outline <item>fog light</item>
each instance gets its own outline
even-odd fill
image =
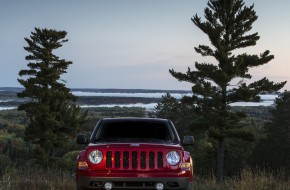
[[[111,190],[113,186],[114,185],[110,182],[106,182],[104,185],[104,188],[107,190]]]
[[[164,185],[161,183],[157,183],[156,186],[156,190],[163,190],[164,189]]]

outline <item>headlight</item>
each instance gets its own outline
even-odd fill
[[[173,151],[169,152],[166,156],[167,162],[171,165],[177,165],[180,161],[180,156],[176,151]]]
[[[101,153],[99,150],[95,150],[93,151],[89,154],[89,158],[90,162],[94,164],[98,164],[102,161],[103,157],[102,151]]]

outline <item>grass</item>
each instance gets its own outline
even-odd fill
[[[35,169],[27,168],[23,169],[7,168],[0,180],[0,190],[43,190],[41,189],[50,190],[70,190],[75,189],[75,180],[74,176],[70,173],[59,170],[47,169],[49,170],[39,169]]]
[[[290,190],[290,181],[289,179],[285,179],[285,176],[283,172],[278,172],[278,174],[274,175],[271,173],[263,171],[259,171],[255,173],[254,173],[249,169],[246,169],[242,170],[239,178],[229,178],[225,179],[223,185],[219,186],[217,184],[214,178],[206,178],[208,179],[200,178],[202,179],[197,178],[194,183],[194,190]]]
[[[59,170],[48,169],[48,170],[27,168],[23,169],[8,168],[0,178],[0,190],[39,190],[43,189],[48,190],[70,190],[75,189],[75,182],[74,175],[70,173]],[[229,178],[225,180],[223,186],[217,186],[216,182],[214,178],[202,178],[196,177],[194,182],[194,186],[193,190],[290,190],[290,179],[286,180],[282,171],[275,176],[271,173],[261,171],[256,173],[252,173],[249,169],[246,169],[241,172],[240,178]]]

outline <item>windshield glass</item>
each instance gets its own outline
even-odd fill
[[[149,121],[151,122],[139,121],[119,121],[117,122],[104,122],[99,129],[97,136],[96,141],[110,141],[141,142],[164,142],[171,143],[175,141],[174,135],[168,123],[162,122],[155,122]]]

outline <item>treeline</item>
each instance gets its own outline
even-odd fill
[[[111,104],[109,105],[116,104],[132,104],[141,103],[145,104],[154,103],[159,103],[161,100],[161,98],[141,97],[120,97],[100,96],[79,96],[77,100],[77,104],[81,106],[84,105],[98,105]],[[0,102],[0,106],[4,107],[7,106],[13,106],[18,107],[19,105],[29,101],[28,99],[18,98],[16,94],[16,91],[0,91]]]
[[[43,165],[39,161],[35,159],[36,155],[36,151],[37,146],[24,140],[25,136],[25,129],[28,124],[28,119],[24,111],[10,110],[4,110],[0,112],[0,174],[2,174],[10,167],[14,167],[18,168],[25,167],[30,167],[35,168]],[[79,133],[85,133],[90,134],[96,124],[100,118],[107,117],[145,117],[145,109],[141,108],[134,108],[116,107],[111,108],[88,108],[88,118],[86,123],[80,129]],[[73,136],[71,139],[65,142],[65,145],[61,152],[56,155],[55,162],[48,168],[53,168],[53,167],[67,171],[74,172],[75,162],[76,157],[79,152],[83,147],[75,143],[75,139]]]
[[[246,168],[250,168],[250,170],[257,174],[261,171],[265,171],[274,174],[279,174],[283,173],[283,176],[286,180],[290,175],[290,112],[290,92],[283,92],[275,101],[275,106],[267,107],[262,106],[256,107],[230,107],[229,111],[242,115],[244,119],[241,120],[233,127],[238,133],[231,133],[231,138],[225,139],[224,160],[224,177],[228,177],[233,178],[240,177],[242,171]],[[200,122],[200,117],[193,108],[179,101],[167,94],[163,98],[162,102],[157,105],[156,110],[156,116],[170,118],[175,124],[181,136],[188,134],[194,135],[196,140],[194,147],[190,148],[194,161],[194,170],[198,176],[209,176],[215,179],[216,165],[216,156],[218,153],[218,142],[213,137],[213,133],[204,129],[204,123]]]
[[[0,114],[0,165],[2,173],[9,166],[38,165],[34,158],[34,147],[36,146],[24,141],[24,134],[25,128],[29,122],[25,112],[14,110],[2,110]],[[227,141],[228,147],[229,147],[226,151],[226,174],[229,176],[237,174],[239,170],[249,164],[249,158],[258,142],[265,136],[264,125],[268,121],[264,116],[266,115],[270,117],[271,114],[268,107],[234,107],[235,110],[245,111],[248,115],[248,116],[244,124],[250,129],[254,131],[257,137],[256,142],[250,142],[242,143],[235,141]],[[215,167],[216,144],[207,137],[206,134],[198,134],[191,131],[190,127],[181,124],[173,118],[170,118],[174,121],[180,136],[187,134],[191,134],[195,136],[196,140],[196,144],[190,150],[194,158],[196,175],[211,175]],[[148,115],[152,117],[157,116],[155,112],[148,113],[144,108],[137,108],[115,107],[109,108],[102,107],[98,108],[94,108],[82,109],[82,111],[88,110],[88,121],[83,125],[78,133],[83,133],[90,134],[96,124],[100,118],[109,117],[144,117]],[[75,143],[75,139],[71,138],[66,144],[65,148],[59,154],[55,167],[59,167],[67,170],[74,171],[75,159],[79,150],[83,148]]]
[[[154,98],[136,97],[107,97],[85,96],[80,96],[77,101],[78,105],[93,105],[112,104],[131,104],[142,103],[146,104],[153,103],[157,103],[161,101],[161,98]]]
[[[255,140],[248,142],[241,142],[241,140],[227,140],[225,154],[225,176],[231,177],[232,181],[227,179],[225,186],[230,188],[234,186],[238,189],[245,186],[244,181],[246,177],[248,186],[247,187],[253,188],[258,182],[261,187],[268,184],[274,184],[273,189],[284,182],[283,178],[287,177],[287,165],[284,165],[284,170],[280,167],[270,167],[271,165],[265,163],[265,159],[272,159],[273,163],[277,163],[283,164],[280,158],[274,155],[279,154],[286,160],[285,153],[290,154],[286,146],[278,147],[273,143],[278,141],[272,136],[268,138],[269,122],[274,118],[273,107],[262,107],[234,107],[233,111],[243,111],[247,114],[247,118],[243,122],[244,126],[255,132]],[[25,112],[14,110],[0,111],[0,176],[5,187],[8,187],[8,175],[16,177],[26,176],[26,178],[40,178],[39,181],[50,180],[50,178],[44,177],[51,174],[46,173],[42,176],[37,176],[35,169],[39,170],[39,166],[34,157],[35,152],[34,149],[36,146],[24,141],[24,131],[28,123],[28,119]],[[192,147],[187,147],[194,159],[194,171],[196,178],[195,185],[197,189],[214,189],[215,181],[210,179],[215,179],[214,175],[216,162],[217,146],[216,142],[208,137],[207,134],[193,132],[190,127],[172,118],[180,135],[191,134],[195,136],[195,145]],[[74,175],[75,159],[80,150],[85,147],[75,144],[75,138],[71,138],[62,151],[55,163],[49,167],[49,171],[54,168],[58,168],[52,172],[58,171],[62,171],[54,178],[50,182],[55,187],[63,189],[74,188]],[[149,113],[143,108],[136,108],[115,107],[111,108],[88,108],[88,120],[81,128],[79,133],[85,133],[90,134],[99,119],[105,117],[144,117],[148,115],[155,117],[158,111]],[[69,181],[73,184],[64,184],[63,188],[60,187],[62,183],[57,181],[57,177],[63,177],[64,181]],[[23,185],[26,187],[34,187],[36,183],[27,181]],[[236,183],[233,179],[241,179],[241,183]],[[266,183],[264,179],[271,179],[274,181]],[[21,175],[15,173],[15,171],[23,171]],[[279,176],[279,180],[275,177],[275,173]],[[256,170],[265,172],[254,172]],[[266,155],[270,150],[271,154]],[[272,119],[268,120],[268,115]],[[286,143],[285,139],[280,139]],[[16,188],[20,188],[21,183]],[[286,149],[286,152],[280,152]],[[176,115],[181,119],[180,115]],[[255,179],[255,182],[250,179]],[[38,189],[38,186],[33,189]]]

